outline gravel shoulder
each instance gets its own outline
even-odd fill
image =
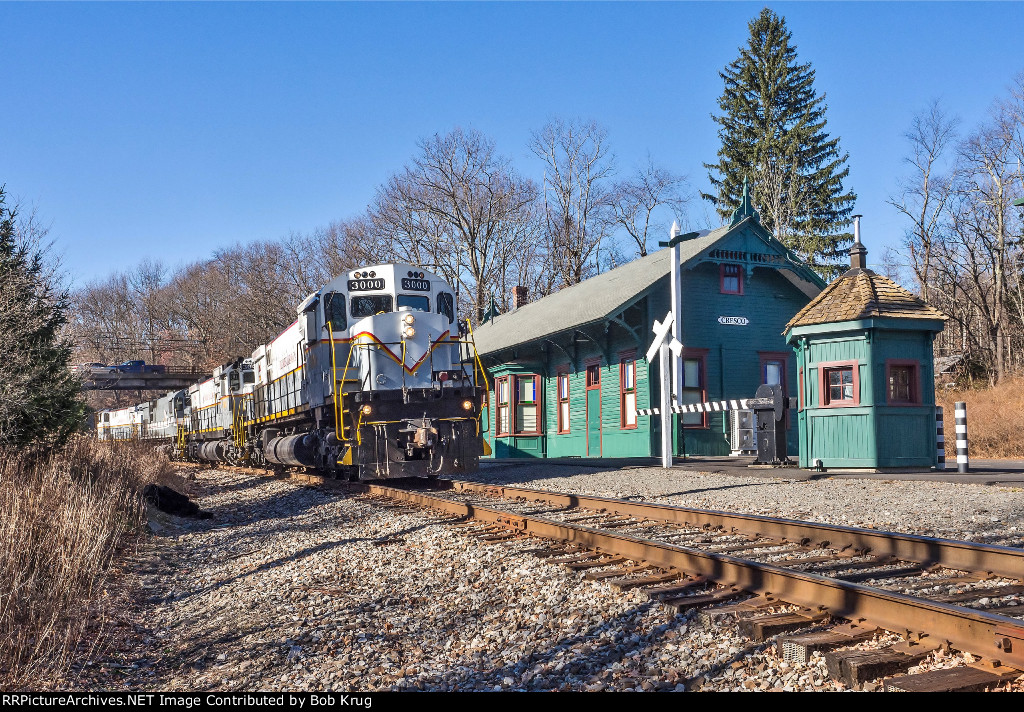
[[[479,471],[466,479],[494,484],[504,484],[574,493],[666,503],[680,506],[775,516],[826,523],[1024,547],[1024,486],[983,485],[903,480],[853,479],[827,479],[806,480],[707,474],[647,467],[610,468],[576,467],[570,464],[548,465],[527,462],[523,464],[483,464]]]
[[[115,633],[103,654],[84,656],[62,687],[73,689],[226,691],[233,690],[684,690],[841,690],[843,685],[829,680],[820,655],[805,665],[783,663],[773,643],[758,644],[739,636],[734,620],[706,621],[696,614],[670,615],[639,591],[622,593],[536,558],[527,551],[538,544],[527,540],[490,546],[434,514],[383,509],[357,497],[302,487],[290,481],[222,470],[198,470],[194,496],[215,518],[199,522],[162,516],[129,560],[108,614]],[[616,471],[533,465],[484,466],[474,479],[736,511],[743,511],[1020,545],[1024,491],[1011,488],[850,480],[799,482],[663,472],[649,467]],[[960,655],[927,659],[926,668],[961,664]]]

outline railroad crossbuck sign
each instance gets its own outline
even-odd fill
[[[646,359],[648,363],[652,362],[655,355],[662,344],[668,337],[673,325],[673,314],[671,309],[667,314],[663,322],[654,321],[653,331],[655,335],[654,339],[646,354]],[[669,349],[675,354],[677,358],[681,357],[683,345],[675,336],[671,336],[668,342]]]

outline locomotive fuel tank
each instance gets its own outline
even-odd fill
[[[299,466],[312,467],[316,465],[314,443],[314,436],[310,434],[300,434],[273,438],[266,443],[264,450],[264,458],[272,463],[287,466]]]

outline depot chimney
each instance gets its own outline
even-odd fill
[[[513,310],[517,309],[526,304],[528,299],[528,287],[519,285],[513,288]]]

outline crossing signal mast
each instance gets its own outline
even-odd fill
[[[659,353],[659,365],[661,376],[661,396],[660,403],[662,468],[672,468],[672,405],[680,406],[683,381],[683,367],[681,334],[682,301],[681,280],[681,268],[678,245],[683,241],[699,236],[697,232],[682,234],[677,222],[673,222],[670,233],[670,240],[659,242],[659,246],[669,247],[670,273],[670,308],[663,321],[655,321],[653,329],[655,337],[646,354],[647,363],[652,363],[655,353]]]

